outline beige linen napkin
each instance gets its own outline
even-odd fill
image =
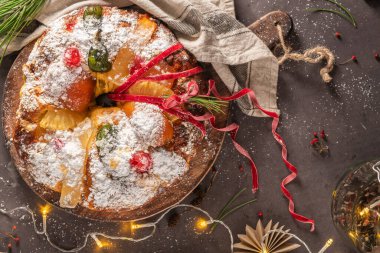
[[[135,4],[165,22],[176,35],[179,41],[196,57],[198,61],[211,63],[222,80],[231,92],[235,92],[245,86],[254,90],[259,102],[265,109],[279,113],[276,100],[278,69],[278,64],[277,60],[263,42],[245,26],[235,19],[233,0],[115,0],[111,1],[99,0],[49,0],[40,14],[37,18],[44,26],[39,27],[34,33],[22,36],[9,47],[8,51],[17,51],[30,42],[41,35],[44,30],[57,18],[71,11],[86,5],[111,5],[121,7]],[[245,114],[256,116],[264,116],[259,110],[254,108],[248,98],[243,98],[238,101],[240,107]]]

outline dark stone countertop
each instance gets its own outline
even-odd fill
[[[288,188],[293,194],[298,212],[316,220],[316,232],[309,233],[309,226],[297,223],[292,219],[287,210],[288,201],[281,194],[279,184],[288,173],[280,158],[280,149],[273,139],[270,130],[270,119],[246,117],[233,105],[231,120],[242,125],[238,138],[239,142],[251,151],[259,169],[261,189],[256,202],[225,219],[237,240],[236,234],[244,232],[245,224],[255,225],[257,221],[257,211],[263,211],[265,223],[271,219],[281,223],[307,242],[313,252],[317,252],[324,244],[328,238],[334,238],[334,243],[328,252],[345,253],[356,252],[352,245],[340,236],[332,223],[330,212],[331,194],[339,180],[352,165],[380,156],[380,130],[379,123],[380,101],[380,63],[373,58],[374,51],[380,52],[380,1],[342,0],[346,6],[350,8],[357,19],[359,28],[355,29],[346,21],[335,15],[322,13],[312,14],[304,10],[309,7],[327,5],[324,1],[298,0],[236,0],[237,18],[247,25],[274,9],[288,11],[294,20],[294,30],[291,37],[291,44],[294,48],[302,50],[318,45],[325,45],[333,50],[339,63],[355,54],[358,58],[358,64],[353,63],[337,66],[334,71],[334,82],[328,86],[322,83],[319,73],[320,65],[288,62],[281,68],[278,86],[279,106],[282,112],[281,124],[279,130],[288,145],[290,160],[299,168],[299,177]],[[229,236],[221,226],[212,235],[197,235],[192,231],[194,212],[187,212],[182,214],[176,226],[168,227],[166,218],[159,225],[157,234],[151,239],[134,244],[130,242],[116,242],[110,249],[101,251],[96,248],[92,240],[82,252],[229,252]],[[245,164],[245,160],[237,154],[232,145],[231,141],[227,139],[215,165],[218,172],[213,186],[204,199],[200,206],[215,216],[229,198],[243,187],[251,188],[249,172],[239,172],[239,165]],[[52,240],[68,247],[82,243],[84,234],[90,231],[102,231],[108,233],[117,233],[125,230],[126,224],[92,221],[76,217],[59,210],[54,210],[48,222]],[[27,204],[36,211],[43,203],[22,181],[7,162],[9,158],[5,146],[1,145],[0,152],[3,169],[0,178],[0,200],[1,208],[10,208]],[[21,252],[58,252],[48,245],[44,237],[35,234],[29,218],[25,216],[20,221],[0,216],[1,230],[9,230],[13,224],[17,225],[21,240]],[[323,158],[313,152],[309,145],[313,131],[325,129],[329,139],[330,157]],[[15,55],[6,58],[0,70],[2,84]],[[253,198],[248,189],[243,195],[242,199]],[[338,40],[333,36],[337,30],[342,34],[342,40]],[[305,252],[304,248],[293,252]],[[206,180],[201,187],[208,186]],[[185,202],[191,201],[193,194]]]

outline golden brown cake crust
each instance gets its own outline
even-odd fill
[[[208,138],[203,140],[194,148],[197,152],[195,157],[191,159],[189,170],[184,175],[169,186],[162,189],[157,196],[138,208],[115,210],[114,209],[102,210],[90,209],[86,207],[82,206],[67,210],[75,214],[95,219],[116,220],[135,220],[145,218],[153,215],[177,203],[187,196],[203,178],[211,167],[224,139],[224,134],[213,130],[209,129]],[[21,143],[27,142],[28,134],[19,123],[20,122],[15,116],[19,107],[20,99],[20,90],[24,82],[23,76],[22,67],[27,61],[35,42],[24,48],[15,61],[8,75],[5,87],[3,113],[3,123],[4,131],[9,147],[10,153],[20,174],[28,185],[40,196],[44,199],[56,205],[59,205],[59,196],[60,194],[42,184],[37,183],[31,175],[29,165],[25,162],[25,158],[20,150]],[[177,71],[189,68],[196,65],[196,61],[184,51],[174,55],[169,59]],[[226,114],[218,116],[218,124],[224,124],[227,118]],[[169,148],[175,149],[173,145]],[[187,57],[182,57],[185,53]],[[204,77],[198,77],[197,78],[204,79]],[[207,153],[202,152],[207,149]]]

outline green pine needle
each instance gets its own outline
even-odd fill
[[[214,97],[205,96],[199,95],[200,96],[191,97],[188,102],[192,104],[196,104],[201,106],[205,108],[211,112],[221,113],[225,113],[224,112],[223,108],[228,105],[228,101],[226,101],[220,100]]]
[[[355,27],[356,27],[355,23],[351,20],[351,18],[343,13],[342,13],[339,11],[331,9],[317,8],[313,8],[311,9],[307,9],[308,11],[315,12],[327,12],[336,14],[347,20],[349,22]]]
[[[224,215],[219,218],[221,220],[222,220],[228,216],[229,215],[237,211],[247,205],[256,201],[256,199],[253,199],[242,203],[227,211]]]
[[[30,24],[37,15],[47,0],[0,0],[0,48],[2,48],[3,52],[0,59],[0,65],[2,61],[7,49],[9,45],[14,39],[26,26]]]
[[[229,200],[224,206],[221,210],[216,218],[216,220],[222,220],[228,216],[229,215],[237,211],[247,205],[252,203],[256,201],[256,199],[249,200],[238,205],[234,207],[230,208],[231,206],[246,189],[247,188],[244,188],[230,198]],[[213,223],[210,229],[210,232],[213,232],[216,227],[217,227],[218,223]]]
[[[224,214],[230,205],[247,189],[245,188],[244,188],[239,191],[239,192],[232,196],[229,200],[221,210],[218,215],[217,218],[219,218],[224,215]]]
[[[351,13],[345,6],[340,3],[339,3],[335,0],[324,0],[334,4],[344,11],[350,18],[352,21],[352,23],[356,29],[357,25],[356,21],[354,17]]]
[[[356,20],[350,11],[343,5],[335,0],[324,0],[331,3],[335,5],[340,8],[343,12],[334,9],[318,8],[313,8],[307,9],[307,11],[316,12],[326,12],[336,14],[345,19],[350,23],[356,28],[357,28],[357,24]]]

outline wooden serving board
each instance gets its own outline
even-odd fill
[[[138,209],[117,211],[113,210],[92,210],[82,207],[78,207],[74,209],[64,209],[67,211],[80,216],[93,219],[110,220],[123,220],[123,221],[144,219],[159,213],[180,202],[192,192],[195,188],[203,179],[209,171],[218,155],[224,140],[225,134],[214,130],[210,129],[208,133],[208,139],[203,141],[198,145],[197,156],[191,161],[189,170],[181,179],[175,182],[169,187],[162,189],[162,192],[152,200]],[[21,51],[11,67],[6,80],[4,90],[3,105],[3,125],[4,131],[7,141],[11,140],[15,131],[16,121],[15,117],[19,102],[19,94],[23,81],[23,76],[22,67],[26,62],[34,46],[34,42],[27,46]],[[276,26],[274,25],[281,24],[286,35],[291,30],[292,26],[291,18],[285,13],[278,11],[268,14],[248,27],[271,48],[279,41]],[[25,170],[26,166],[16,150],[15,146],[10,142],[9,150],[14,162],[20,174],[29,187],[39,196],[45,200],[59,207],[59,194],[37,183]],[[228,111],[224,114],[220,114],[217,118],[217,125],[221,126],[225,125],[228,119]],[[222,85],[217,88],[226,94],[225,87]],[[207,154],[203,153],[205,149],[208,150]],[[218,78],[213,75],[212,78]]]

